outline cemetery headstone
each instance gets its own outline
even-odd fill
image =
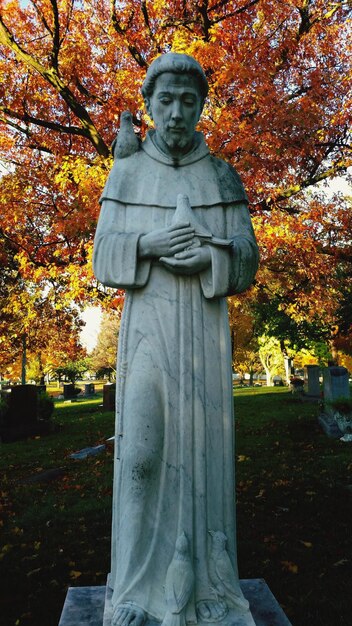
[[[19,385],[12,387],[9,397],[9,409],[8,420],[10,425],[26,425],[34,423],[37,418],[37,390],[35,385]]]
[[[6,396],[6,400],[7,408],[0,422],[0,440],[6,443],[27,437],[39,434],[45,434],[53,430],[53,426],[48,419],[44,421],[39,419],[38,402],[38,388],[34,385],[15,385]]]
[[[323,391],[324,403],[323,412],[319,415],[318,420],[323,429],[330,437],[341,438],[344,434],[339,425],[338,412],[334,404],[336,401],[344,399],[348,400],[350,398],[349,379],[348,371],[345,367],[339,366],[330,366],[323,369]]]
[[[276,374],[273,378],[274,387],[275,386],[283,386],[284,384],[281,376],[277,375]]]
[[[64,383],[63,388],[63,395],[65,400],[68,400],[76,398],[79,392],[76,386],[72,383]]]
[[[92,383],[86,383],[85,386],[84,395],[87,396],[91,396],[95,394],[95,385]]]
[[[108,383],[103,386],[103,409],[106,411],[113,411],[115,410],[116,402],[116,384],[114,383]]]
[[[306,389],[305,390],[306,395],[313,398],[317,398],[317,399],[321,397],[320,382],[320,367],[317,365],[306,365],[304,369],[304,380]]]
[[[345,367],[339,366],[331,366],[323,369],[324,399],[325,411],[331,414],[333,410],[330,403],[339,398],[349,398],[350,394],[349,385],[349,376],[348,371]]]

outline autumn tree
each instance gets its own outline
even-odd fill
[[[339,336],[342,322],[338,311],[341,294],[351,291],[351,212],[341,195],[328,196],[317,184],[345,174],[351,162],[351,104],[349,84],[351,49],[348,31],[350,24],[350,4],[325,0],[298,0],[283,4],[276,0],[170,1],[165,12],[164,3],[134,0],[92,0],[85,2],[74,0],[0,0],[0,144],[4,174],[1,181],[1,199],[0,254],[5,280],[31,281],[55,307],[110,297],[93,278],[90,264],[93,234],[98,212],[98,199],[111,163],[109,147],[116,134],[121,111],[130,109],[137,133],[144,134],[150,122],[143,109],[139,88],[151,61],[160,53],[171,49],[192,54],[202,63],[210,83],[210,93],[200,125],[213,152],[232,163],[240,173],[248,191],[263,261],[253,296],[264,302],[274,298],[283,312],[297,323],[307,320],[331,326],[330,340]]]
[[[120,320],[120,310],[115,311],[105,311],[102,318],[101,325],[97,340],[97,344],[90,356],[91,367],[98,373],[103,375],[108,374],[109,378],[116,373],[117,343],[119,334]]]
[[[246,373],[249,375],[249,384],[253,385],[254,379],[254,375],[262,370],[262,366],[258,352],[258,341],[254,324],[255,320],[250,307],[251,298],[248,295],[244,298],[233,298],[229,299],[229,320],[232,337],[232,356],[233,370],[240,374],[243,379]]]
[[[258,351],[260,360],[266,375],[267,382],[267,386],[273,386],[273,377],[276,375],[285,376],[284,366],[284,362],[282,353],[280,343],[275,337],[271,337],[263,335],[258,338],[259,349]]]
[[[44,376],[52,371],[62,360],[72,359],[84,356],[85,352],[80,343],[80,332],[82,325],[78,310],[73,307],[66,307],[56,310],[42,293],[38,293],[35,289],[31,290],[20,282],[19,289],[14,289],[4,301],[4,305],[0,313],[0,374],[11,379],[26,378],[26,363],[32,372],[28,372],[27,378],[44,382]]]

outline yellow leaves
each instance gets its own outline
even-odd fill
[[[309,549],[312,548],[313,544],[311,542],[307,541],[300,540],[300,543],[305,546],[305,547]]]
[[[238,455],[237,460],[239,462],[244,462],[252,460],[250,458],[250,457],[243,455]]]
[[[4,558],[6,554],[7,554],[12,550],[13,546],[10,544],[5,544],[0,550],[0,561]]]
[[[172,52],[191,54],[190,49],[192,43],[194,38],[190,32],[185,29],[180,29],[175,31],[172,41],[172,46],[171,48]]]
[[[75,580],[79,578],[82,574],[82,572],[80,571],[75,570],[71,570],[70,573],[70,578],[73,580]]]
[[[68,156],[63,157],[59,169],[54,178],[55,183],[63,192],[73,183],[80,185],[88,179],[91,186],[93,182],[98,186],[102,187],[106,179],[107,173],[112,165],[112,157],[107,158],[109,159],[96,158],[94,162],[88,160],[82,156],[75,157]]]
[[[297,574],[298,572],[298,566],[294,563],[293,562],[284,560],[285,561],[281,561],[281,563],[283,567],[284,570],[293,574]]]

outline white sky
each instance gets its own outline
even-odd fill
[[[99,332],[102,315],[101,308],[91,306],[86,308],[83,312],[81,316],[86,323],[80,334],[82,344],[87,350],[89,352],[94,348],[96,344],[97,338]]]

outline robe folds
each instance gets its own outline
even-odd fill
[[[201,133],[197,133],[196,148],[177,163],[159,151],[150,132],[138,152],[124,159],[116,160],[102,195],[102,207],[94,244],[94,269],[97,279],[107,286],[126,289],[118,349],[117,403],[112,538],[112,555],[110,585],[113,589],[113,606],[129,601],[142,608],[152,618],[162,622],[166,611],[165,588],[166,573],[173,557],[177,538],[184,532],[187,536],[195,580],[186,615],[188,623],[197,623],[196,605],[199,601],[215,599],[209,572],[210,531],[221,531],[227,536],[227,550],[237,577],[234,500],[234,454],[231,352],[226,296],[245,290],[252,282],[257,268],[258,253],[242,184],[236,172],[226,163],[210,155]],[[138,258],[138,241],[141,235],[171,225],[178,193],[187,195],[196,221],[207,229],[216,238],[230,240],[230,245],[224,246],[208,241],[211,257],[211,266],[199,274],[188,276],[172,273],[157,260]]]

